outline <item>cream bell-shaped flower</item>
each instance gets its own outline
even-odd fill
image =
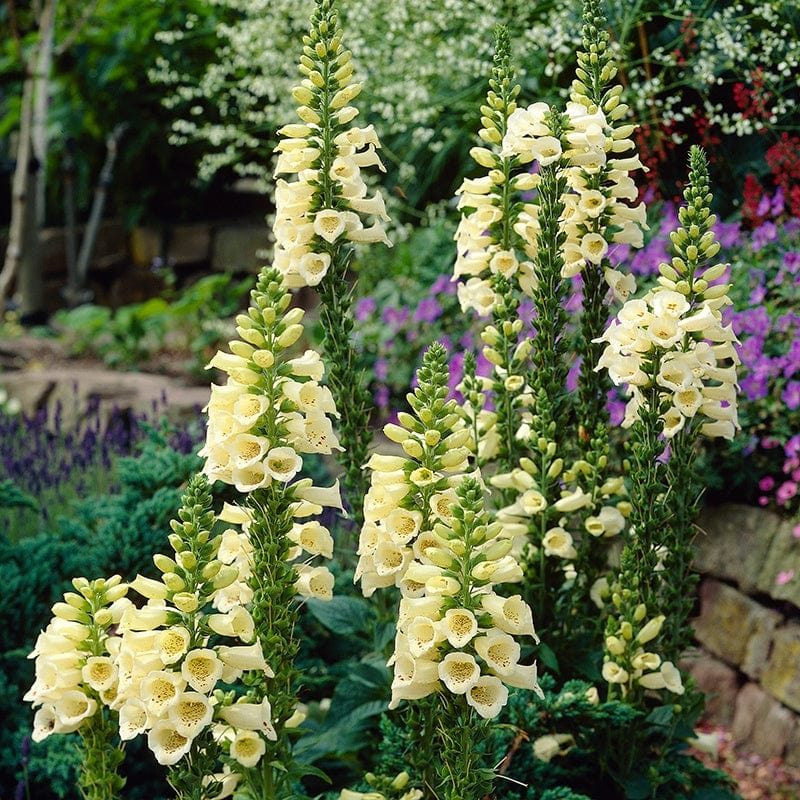
[[[148,733],[148,746],[153,753],[158,763],[164,766],[170,766],[175,764],[188,753],[192,743],[192,739],[179,733],[172,722],[168,719],[161,719],[156,722]]]
[[[89,697],[78,688],[65,691],[58,696],[53,703],[52,707],[60,728],[59,732],[66,733],[76,731],[84,720],[94,715],[98,707],[97,701],[93,698]]]
[[[271,705],[265,697],[260,703],[238,702],[228,706],[221,707],[217,712],[219,717],[233,727],[238,729],[259,732],[272,741],[277,741],[277,734],[272,723],[271,714]]]
[[[176,702],[181,695],[186,685],[186,680],[181,674],[169,671],[161,670],[151,672],[141,681],[140,695],[146,706],[148,713],[157,717],[165,714],[170,706]]]
[[[438,665],[438,675],[449,691],[455,694],[465,694],[476,684],[480,676],[480,668],[472,654],[460,652],[449,652]]]
[[[200,648],[191,650],[187,653],[181,665],[181,674],[188,684],[199,693],[209,694],[215,687],[222,674],[224,665],[217,655],[215,650],[208,648]]]
[[[431,653],[438,643],[445,638],[435,621],[425,616],[417,616],[405,625],[404,632],[406,637],[410,655],[414,658],[419,658]]]
[[[118,669],[109,656],[91,656],[87,660],[81,671],[83,681],[94,690],[98,692],[103,692],[108,690],[117,683]]]
[[[173,664],[180,660],[186,653],[191,640],[191,635],[186,628],[179,626],[173,626],[158,633],[156,639],[155,644],[162,662],[165,665]]]
[[[253,620],[246,608],[239,606],[224,614],[212,614],[208,616],[207,623],[210,629],[219,635],[237,638],[244,642],[251,642],[255,636],[255,629]]]
[[[246,768],[252,768],[256,766],[266,751],[266,744],[259,734],[253,731],[243,730],[237,732],[230,744],[229,752],[231,757],[235,759],[240,765]]]
[[[499,596],[492,591],[481,596],[481,604],[484,610],[490,614],[493,625],[501,630],[513,635],[528,635],[533,637],[535,642],[540,643],[534,628],[532,611],[529,605],[518,594],[507,598]]]
[[[474,613],[468,609],[460,608],[451,608],[446,611],[439,625],[439,629],[452,647],[462,649],[478,634],[478,624]]]
[[[493,719],[498,715],[507,702],[509,693],[507,688],[498,678],[488,675],[481,675],[467,691],[465,695],[467,703],[484,719]]]
[[[132,697],[127,699],[123,705],[118,709],[118,721],[121,741],[128,741],[145,732],[148,728],[152,727],[151,719],[144,702],[138,698]]]
[[[298,569],[299,576],[294,586],[301,597],[315,598],[322,600],[329,600],[333,598],[334,577],[328,568],[323,566],[313,567],[302,565]]]
[[[213,708],[208,697],[198,692],[184,692],[174,704],[169,707],[167,717],[178,733],[189,738],[195,738],[206,726],[210,724],[213,716]]]

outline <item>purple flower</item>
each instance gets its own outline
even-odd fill
[[[785,200],[782,188],[779,186],[776,190],[773,196],[771,206],[771,215],[776,218],[780,216],[785,210]]]
[[[766,492],[770,491],[774,488],[775,484],[775,479],[771,476],[766,476],[761,478],[758,484],[760,490]]]
[[[388,361],[384,358],[380,358],[375,361],[374,368],[374,373],[375,377],[379,380],[386,380],[388,376]]]
[[[778,232],[777,226],[772,222],[768,221],[763,223],[760,227],[754,230],[752,234],[752,248],[755,253],[771,242],[776,240]]]
[[[783,266],[790,274],[795,275],[800,269],[800,252],[794,251],[785,253],[783,261]]]
[[[800,433],[791,437],[784,446],[784,452],[787,458],[795,458],[800,456]]]
[[[383,384],[379,384],[374,391],[374,398],[376,406],[381,410],[385,410],[388,408],[390,397],[390,393],[388,387]]]
[[[374,297],[369,296],[360,299],[357,301],[354,314],[357,321],[362,322],[366,321],[375,311],[378,306]]]
[[[566,379],[566,389],[571,392],[576,392],[578,387],[578,379],[580,372],[581,363],[582,359],[576,358],[569,370]]]
[[[775,495],[777,503],[782,506],[787,504],[797,493],[798,489],[797,483],[793,481],[786,481],[776,490]]]
[[[787,408],[793,411],[800,408],[800,382],[796,381],[790,381],[787,384],[781,396]]]
[[[381,318],[384,323],[395,331],[399,330],[408,321],[409,311],[406,307],[396,308],[392,306],[388,306],[381,312]]]
[[[769,387],[767,381],[767,376],[763,374],[753,374],[742,377],[740,381],[741,390],[747,399],[755,401],[767,397],[769,393]]]
[[[450,397],[455,397],[460,403],[463,399],[456,390],[456,388],[463,378],[463,367],[464,351],[459,351],[452,356],[450,360],[450,375],[448,385]]]
[[[441,315],[442,309],[437,300],[433,295],[422,299],[419,303],[414,315],[414,322],[420,322],[431,323],[438,319]]]
[[[432,285],[430,290],[432,295],[440,294],[451,295],[455,295],[457,292],[457,286],[456,282],[452,281],[448,275],[440,275]]]
[[[716,237],[722,248],[729,248],[737,245],[740,232],[740,227],[739,223],[730,223],[718,222],[713,229]]]
[[[759,285],[752,291],[748,302],[752,305],[758,305],[763,302],[767,294],[766,286]]]

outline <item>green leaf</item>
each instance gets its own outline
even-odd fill
[[[536,651],[537,657],[548,670],[555,673],[559,673],[559,665],[557,657],[554,651],[547,645],[542,643],[541,643],[537,646]]]
[[[673,724],[674,714],[674,705],[669,705],[659,706],[651,711],[646,718],[645,722],[658,727],[669,727]]]
[[[374,616],[372,609],[363,599],[344,596],[335,596],[329,601],[322,601],[314,599],[308,600],[307,606],[312,615],[325,627],[333,633],[341,635],[353,634],[367,631]]]

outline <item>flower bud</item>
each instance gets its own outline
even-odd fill
[[[114,622],[112,611],[108,608],[100,608],[94,615],[94,623],[102,628],[106,628]]]
[[[201,576],[204,581],[209,581],[216,577],[222,566],[222,562],[216,559],[214,559],[205,565],[201,573]]]
[[[163,554],[158,553],[153,556],[153,561],[156,567],[161,573],[172,572],[176,572],[178,567],[177,563],[174,560]]]
[[[417,439],[409,437],[401,442],[401,446],[405,453],[412,458],[421,459],[424,453],[422,445]]]
[[[182,592],[186,587],[186,582],[181,576],[175,573],[170,572],[162,574],[162,578],[164,584],[171,592]]]
[[[177,554],[177,561],[184,570],[192,570],[197,564],[197,558],[193,552],[186,550]]]
[[[648,621],[640,630],[636,638],[640,644],[644,644],[652,640],[659,634],[665,619],[665,615],[660,615]]]
[[[186,592],[179,592],[173,596],[172,601],[175,607],[180,611],[186,613],[191,613],[197,610],[199,603],[198,599],[194,594]]]
[[[90,606],[87,600],[79,594],[69,592],[64,595],[64,599],[67,604],[80,611],[90,611]]]
[[[75,622],[79,622],[87,625],[90,621],[89,615],[84,611],[79,610],[66,603],[58,602],[52,606],[52,612],[55,617],[65,620]]]

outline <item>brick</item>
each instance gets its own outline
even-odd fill
[[[791,709],[800,712],[800,625],[791,623],[784,627],[774,630],[771,654],[761,676],[761,683],[764,689]]]
[[[743,672],[753,679],[759,679],[766,665],[772,645],[774,632],[777,627],[784,622],[783,618],[778,612],[762,607],[760,611],[752,616],[753,628],[747,641],[741,667]]]
[[[266,225],[241,225],[235,226],[220,227],[215,233],[212,247],[211,266],[214,271],[238,273],[242,272],[257,273],[265,262],[260,253],[269,247],[269,233]]]
[[[137,226],[130,232],[129,243],[132,261],[136,267],[150,268],[154,261],[162,256],[164,249],[164,236],[163,231],[153,228]]]
[[[740,690],[737,700],[731,733],[736,744],[751,750],[765,758],[781,757],[787,749],[790,739],[794,734],[796,723],[794,715],[754,683],[748,683]]]
[[[697,521],[699,532],[695,540],[696,551],[694,564],[697,571],[735,582],[747,594],[756,589],[765,559],[776,530],[781,520],[777,515],[760,508],[738,504],[725,504],[704,509]]]
[[[166,246],[168,262],[178,265],[203,263],[209,260],[211,248],[211,229],[208,223],[195,223],[194,224],[176,225],[167,233]]]
[[[697,688],[706,695],[705,707],[702,717],[704,721],[717,725],[729,726],[733,719],[734,709],[739,689],[739,679],[737,671],[710,655],[702,651],[686,655],[679,666],[694,678]]]
[[[763,628],[768,627],[774,613],[765,609],[754,601],[734,588],[708,577],[700,585],[700,616],[693,621],[694,630],[697,641],[713,654],[730,665],[738,667],[746,660],[748,643],[753,635]]]

